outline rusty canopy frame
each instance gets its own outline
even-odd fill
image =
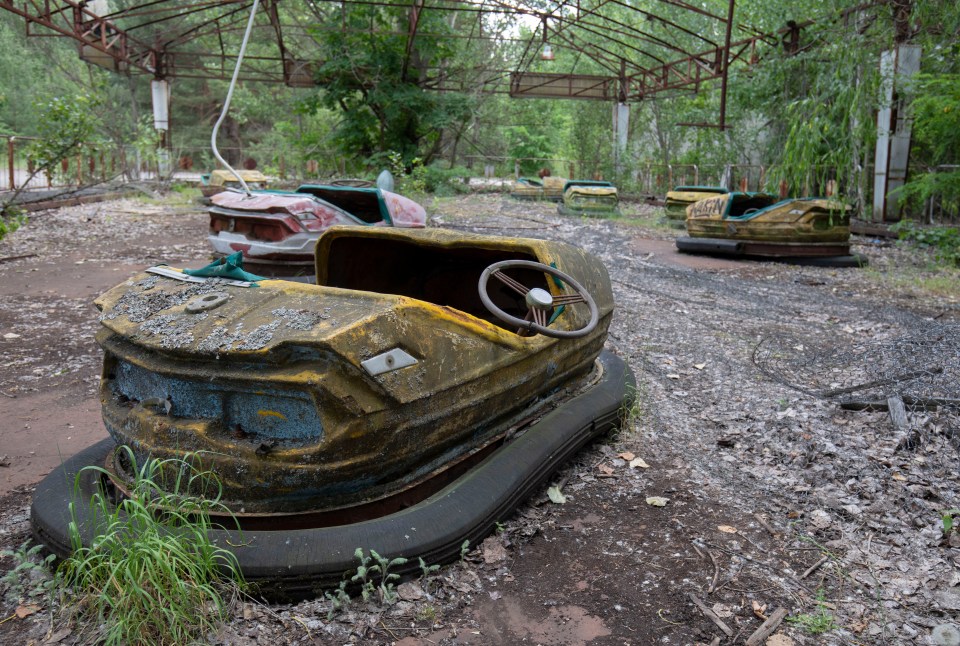
[[[241,80],[306,87],[315,85],[319,60],[309,58],[311,34],[324,31],[349,31],[345,20],[338,19],[349,5],[401,9],[408,13],[407,29],[389,32],[407,39],[404,69],[409,65],[416,38],[430,35],[422,31],[421,18],[425,12],[455,12],[474,18],[471,31],[452,37],[512,43],[520,53],[502,69],[488,69],[480,84],[481,91],[507,93],[513,97],[560,98],[627,102],[639,101],[665,91],[698,91],[704,83],[720,80],[721,88],[718,124],[687,124],[725,128],[727,72],[733,62],[755,63],[760,57],[758,45],[779,46],[787,34],[810,24],[812,20],[771,33],[758,33],[733,41],[735,0],[727,0],[726,12],[722,15],[680,0],[652,0],[642,9],[624,0],[264,0],[255,28],[271,35],[275,52],[247,54]],[[0,8],[23,18],[28,36],[61,36],[75,40],[81,59],[123,74],[148,74],[156,78],[229,79],[237,48],[233,42],[238,38],[251,4],[250,0],[149,0],[99,15],[83,0],[0,0]],[[589,67],[591,73],[544,71],[538,59],[541,45],[549,43],[576,52],[574,67]],[[463,80],[438,67],[421,86],[436,90],[463,90]],[[505,17],[528,26],[507,36],[484,33],[484,16]],[[200,38],[216,39],[217,51],[198,51],[193,42]],[[311,19],[298,19],[284,8],[299,9]],[[651,7],[670,8],[676,18],[654,12]]]

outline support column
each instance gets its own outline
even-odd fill
[[[881,53],[880,61],[881,81],[881,102],[877,117],[878,136],[876,144],[873,201],[873,220],[878,222],[899,220],[901,215],[900,198],[889,194],[904,185],[907,175],[912,123],[912,118],[899,95],[898,86],[904,85],[920,68],[921,50],[920,46],[900,44],[895,49]]]

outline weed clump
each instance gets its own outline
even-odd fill
[[[70,505],[72,520],[68,529],[74,552],[59,568],[64,581],[81,603],[83,627],[101,632],[96,636],[106,644],[185,644],[200,641],[226,617],[230,603],[244,583],[234,554],[212,543],[210,513],[228,511],[220,501],[220,485],[213,474],[200,468],[196,455],[182,460],[148,461],[138,468],[130,447],[123,447],[133,475],[128,494],[115,501],[104,487],[89,500],[94,537],[84,546],[74,504]],[[213,492],[212,496],[189,495],[189,491]],[[84,469],[107,475],[100,466]],[[77,487],[84,473],[78,474]]]

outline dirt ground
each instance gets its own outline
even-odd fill
[[[638,401],[621,431],[590,446],[550,480],[567,496],[565,504],[552,503],[543,489],[461,562],[400,586],[400,602],[390,605],[354,601],[333,613],[326,598],[284,606],[237,602],[233,619],[209,643],[246,644],[743,644],[770,618],[787,617],[755,644],[960,644],[960,636],[960,534],[943,535],[941,512],[960,507],[960,421],[955,407],[916,404],[960,397],[960,291],[956,273],[934,268],[924,254],[881,241],[855,238],[854,250],[870,258],[869,269],[836,269],[685,256],[674,251],[675,231],[658,225],[656,208],[627,204],[622,218],[564,219],[550,203],[518,203],[498,195],[473,195],[429,204],[433,225],[485,233],[541,237],[571,242],[601,257],[611,274],[618,307],[606,346],[629,362],[637,377]],[[186,204],[125,200],[39,213],[0,247],[0,550],[17,550],[28,538],[31,487],[65,458],[105,436],[96,395],[100,353],[92,337],[98,325],[92,298],[142,267],[159,263],[198,266],[208,261],[205,215]],[[18,558],[0,558],[0,643],[83,643],[85,639],[50,597],[28,594],[44,576],[29,568],[11,575]],[[906,426],[895,429],[886,410],[849,410],[839,407],[840,394],[878,402],[897,394],[907,401]]]

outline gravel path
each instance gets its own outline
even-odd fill
[[[561,218],[552,204],[515,202],[494,194],[436,201],[431,210],[435,225],[481,233],[541,237],[569,242],[602,257],[610,273],[618,306],[607,346],[627,360],[638,377],[638,400],[623,431],[587,449],[552,481],[568,496],[561,506],[539,495],[461,562],[404,585],[397,605],[354,602],[332,613],[329,599],[273,607],[237,602],[235,618],[214,643],[380,644],[712,644],[742,643],[781,607],[789,614],[767,644],[945,644],[960,612],[960,534],[943,535],[942,511],[960,508],[960,420],[955,406],[941,400],[960,398],[960,314],[956,273],[933,268],[920,253],[859,238],[856,249],[871,259],[868,269],[834,269],[684,257],[672,251],[673,230],[656,226],[656,210],[628,204],[627,217],[610,220]],[[0,258],[33,252],[39,256],[1,264],[0,334],[3,351],[0,406],[58,389],[97,406],[93,393],[99,354],[91,338],[96,326],[90,296],[147,264],[203,261],[205,216],[126,200],[46,213],[0,245]],[[26,538],[26,487],[0,497],[0,548],[13,549]],[[52,624],[45,612],[0,624],[0,641],[44,639]],[[849,398],[885,404],[891,396],[905,402],[905,426],[896,429],[887,410],[846,410],[839,404]],[[67,292],[36,276],[81,275],[89,270],[85,284]],[[0,582],[2,621],[18,606],[14,586]],[[53,630],[72,630],[60,643],[80,643],[83,638],[63,615],[54,615]],[[663,508],[646,503],[651,495],[669,500]]]

